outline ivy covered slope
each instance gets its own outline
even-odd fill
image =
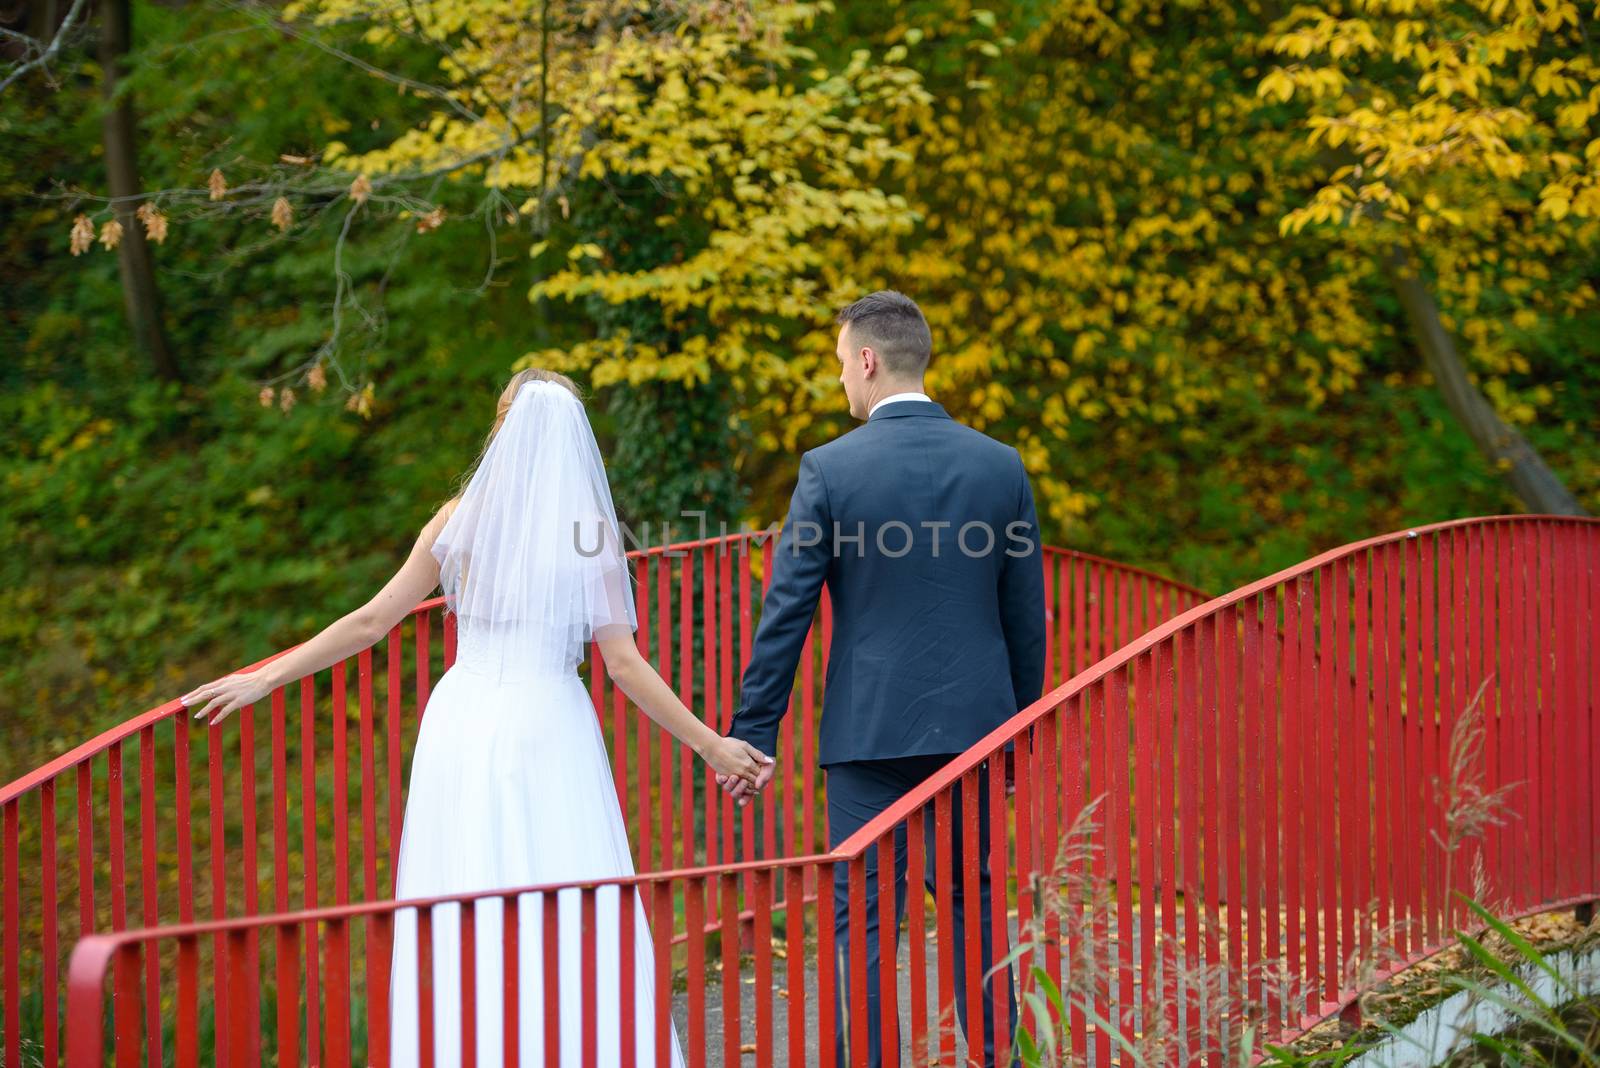
[[[133,107],[142,213],[120,225],[109,209],[100,60],[79,49],[0,94],[3,191],[0,574],[10,601],[0,629],[0,779],[197,680],[296,641],[377,589],[482,442],[500,382],[529,362],[569,371],[588,387],[622,511],[655,527],[684,508],[768,523],[784,513],[798,453],[848,429],[833,354],[832,311],[868,290],[890,285],[919,299],[935,327],[934,393],[960,418],[1020,446],[1033,473],[1049,540],[1148,565],[1221,591],[1335,544],[1406,524],[1527,507],[1481,429],[1512,428],[1580,508],[1600,507],[1600,255],[1600,70],[1588,54],[1600,11],[1562,2],[1234,3],[1062,0],[981,7],[941,0],[878,4],[422,1],[379,8],[356,0],[303,0],[281,14],[137,4],[121,88]],[[147,242],[173,376],[131,330],[119,241]],[[1481,398],[1491,424],[1462,418],[1461,396]],[[1465,394],[1438,388],[1458,370]]]

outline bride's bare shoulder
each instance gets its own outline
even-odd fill
[[[420,540],[431,546],[440,533],[461,500],[459,495],[445,502],[428,522],[420,533]]]

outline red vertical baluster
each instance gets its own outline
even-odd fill
[[[1091,872],[1095,894],[1105,893],[1110,898],[1113,875],[1106,864],[1113,848],[1113,840],[1122,829],[1117,823],[1118,803],[1107,780],[1106,680],[1101,678],[1084,693],[1090,720],[1082,743],[1089,767],[1089,801],[1100,800],[1100,807],[1094,812],[1099,831],[1094,837]],[[1115,1020],[1110,1000],[1116,984],[1112,969],[1113,951],[1108,910],[1096,907],[1090,921],[1090,939],[1094,947],[1093,974],[1104,976],[1104,981],[1094,983],[1094,1011],[1101,1020]],[[1099,1064],[1111,1064],[1111,1034],[1104,1026],[1097,1023],[1094,1028],[1095,1056]],[[1115,597],[1106,600],[1108,636]],[[1119,757],[1128,750],[1125,745],[1118,750]]]
[[[287,816],[286,715],[284,691],[280,687],[271,695],[271,729],[273,794],[274,886],[274,912],[287,912],[289,906],[287,836],[286,822]]]
[[[1322,687],[1318,686],[1317,625],[1317,586],[1311,573],[1296,578],[1294,594],[1299,618],[1299,718],[1301,725],[1301,776],[1299,780],[1302,846],[1301,876],[1304,880],[1306,928],[1306,1012],[1315,1012],[1322,1002],[1322,955],[1323,881],[1322,877],[1323,793],[1322,788],[1323,742]]]
[[[138,1009],[140,994],[140,969],[139,964],[143,949],[140,943],[121,945],[116,951],[113,966],[115,990],[113,1001],[113,1012],[115,1032],[115,1061],[117,1068],[137,1068],[140,1062]]]
[[[1055,641],[1058,659],[1060,663],[1060,682],[1064,684],[1075,672],[1076,663],[1072,653],[1073,632],[1070,628],[1072,621],[1072,599],[1075,595],[1069,591],[1070,568],[1073,562],[1070,554],[1062,554],[1056,558],[1053,569],[1056,575],[1057,617],[1055,623]]]
[[[1238,726],[1242,750],[1237,767],[1242,766],[1243,823],[1231,828],[1232,841],[1243,843],[1243,868],[1236,862],[1231,870],[1242,875],[1231,895],[1230,917],[1243,908],[1246,920],[1244,937],[1239,937],[1237,921],[1233,927],[1235,944],[1242,945],[1237,959],[1249,967],[1247,993],[1251,1005],[1262,1006],[1261,971],[1263,960],[1261,922],[1264,875],[1260,857],[1264,843],[1261,818],[1261,796],[1266,766],[1260,759],[1259,743],[1266,730],[1267,698],[1261,687],[1261,649],[1259,638],[1263,608],[1259,594],[1241,601],[1238,638],[1240,654],[1236,693],[1226,704],[1226,713]],[[1270,1030],[1272,1019],[1269,1011],[1265,1017]],[[1233,633],[1230,627],[1230,647],[1235,647]]]
[[[1085,746],[1083,719],[1083,696],[1081,691],[1070,698],[1063,707],[1063,753],[1061,765],[1064,775],[1066,834],[1082,833],[1088,828],[1082,822],[1086,804],[1093,796],[1086,797]],[[1070,937],[1080,943],[1069,948],[1070,957],[1069,970],[1091,967],[1093,958],[1085,955],[1099,951],[1097,945],[1083,945],[1086,939],[1083,915],[1084,891],[1091,873],[1085,869],[1081,859],[1083,850],[1093,846],[1093,836],[1086,836],[1068,847],[1073,856],[1065,873],[1071,896]],[[1086,1036],[1087,1022],[1081,1006],[1075,1004],[1070,1009],[1068,1022],[1072,1035],[1072,1052],[1075,1057],[1084,1058],[1087,1054]]]
[[[1200,900],[1202,886],[1199,870],[1199,844],[1203,828],[1197,792],[1202,761],[1199,748],[1201,730],[1196,659],[1196,624],[1178,633],[1177,693],[1179,729],[1177,772],[1180,801],[1178,836],[1182,852],[1181,869],[1184,922],[1184,968],[1189,975],[1198,974],[1201,953]],[[1183,998],[1185,1012],[1182,1030],[1193,1052],[1195,1037],[1203,1034],[1197,992],[1186,989]]]
[[[334,792],[333,797],[333,857],[335,868],[335,903],[344,904],[349,902],[349,810],[346,669],[345,663],[341,661],[332,666],[332,751]]]
[[[847,1050],[850,1064],[859,1065],[868,1062],[869,1052],[867,983],[869,979],[866,963],[866,882],[863,852],[847,861],[847,946],[848,974],[842,977],[845,984],[847,1008],[844,1024],[847,1028]]]
[[[1088,637],[1091,644],[1085,666],[1096,663],[1106,655],[1105,619],[1102,614],[1105,598],[1106,574],[1098,562],[1090,561],[1086,569],[1087,585]]]
[[[299,981],[299,929],[293,922],[279,923],[276,929],[277,937],[276,999],[277,1009],[277,1063],[281,1065],[300,1063],[299,1047],[300,1019],[298,1010],[300,998]]]
[[[834,1036],[841,1025],[836,1010],[838,963],[835,926],[835,914],[832,905],[835,866],[834,862],[818,862],[815,867],[811,882],[818,890],[817,920],[818,928],[816,962],[818,1035]],[[820,1041],[819,1046],[821,1068],[845,1068],[838,1065],[833,1041]]]
[[[689,1045],[688,1058],[691,1068],[706,1068],[706,989],[708,984],[705,955],[705,900],[709,881],[704,876],[687,878],[683,881],[685,898],[684,911],[687,940],[688,984],[688,1025]]]
[[[580,1044],[580,1058],[583,1068],[595,1068],[598,1062],[598,1014],[597,1010],[598,976],[596,916],[597,910],[597,889],[591,885],[579,889],[579,903],[581,918],[580,943],[581,1019]]]
[[[1343,583],[1336,582],[1334,566],[1326,565],[1316,572],[1319,628],[1314,650],[1317,666],[1318,788],[1316,798],[1320,850],[1321,928],[1323,937],[1322,998],[1330,1000],[1337,996],[1340,976],[1339,935],[1340,897],[1340,848],[1348,845],[1348,837],[1340,838],[1338,805],[1340,776],[1349,768],[1340,744],[1347,732],[1341,729],[1345,702],[1340,700],[1340,683],[1344,676],[1339,660],[1343,645],[1336,639],[1336,612],[1341,621],[1347,595]]]
[[[177,991],[175,1029],[175,1061],[178,1068],[196,1068],[199,1062],[198,1049],[198,943],[195,936],[182,936],[177,939]],[[183,725],[179,723],[180,736]]]
[[[983,977],[983,925],[990,921],[979,906],[979,889],[984,858],[980,848],[980,829],[984,816],[980,783],[989,772],[981,765],[961,774],[961,870],[959,874],[966,903],[963,941],[966,948],[967,1012],[967,1031],[971,1048],[982,1048],[983,1022],[983,1004],[986,993]],[[884,1015],[898,1011],[891,1002],[882,1006]],[[893,967],[893,958],[882,958],[885,967]],[[887,904],[893,906],[892,895]],[[891,924],[893,919],[882,919]]]
[[[112,744],[107,751],[108,775],[108,815],[112,909],[112,930],[119,931],[126,929],[126,888],[127,884],[124,849],[125,821],[121,741]]]
[[[1050,769],[1039,777],[1036,791],[1041,808],[1040,833],[1044,846],[1039,863],[1046,887],[1055,886],[1055,865],[1061,830],[1061,800],[1063,783],[1067,778],[1061,771],[1059,738],[1061,727],[1061,710],[1057,705],[1045,712],[1037,727],[1040,769]],[[1063,976],[1059,911],[1054,908],[1044,908],[1044,966],[1047,976],[1059,986]],[[1053,1007],[1051,1013],[1053,1030],[1058,1034],[1064,1021],[1055,1018]],[[948,837],[948,826],[939,830],[936,840],[941,842]],[[940,948],[941,974],[945,971],[944,960],[948,951]],[[940,931],[940,945],[949,945]],[[939,1006],[943,1010],[945,999],[941,994]]]
[[[724,873],[718,877],[716,889],[720,898],[721,974],[723,1025],[723,1061],[725,1068],[739,1068],[741,1062],[742,1026],[740,1007],[742,980],[740,965],[740,937],[738,879],[733,873]],[[764,913],[767,907],[764,902],[752,901],[752,909]],[[759,999],[763,995],[759,990],[755,993]]]
[[[520,972],[520,931],[522,921],[518,895],[508,893],[500,901],[502,941],[501,951],[502,967],[502,1049],[503,1063],[509,1068],[515,1068],[520,1062],[521,977]]]
[[[560,1003],[561,965],[559,927],[559,901],[557,892],[547,891],[536,896],[540,904],[543,1025],[544,1065],[560,1064],[561,1035],[563,1023]]]
[[[788,1037],[787,1066],[803,1066],[806,1062],[806,998],[805,977],[806,953],[804,892],[805,873],[802,867],[786,867],[784,871],[786,995],[785,1000],[785,1029]],[[828,900],[819,902],[819,909],[831,908],[831,894]],[[829,963],[828,958],[819,956],[818,964],[825,969]],[[828,1035],[828,1031],[819,1029],[819,1035]]]
[[[1469,589],[1478,581],[1468,576],[1471,559],[1467,545],[1469,530],[1455,526],[1448,531],[1452,562],[1453,592],[1450,598],[1451,624],[1449,635],[1451,654],[1448,662],[1453,682],[1454,697],[1448,708],[1449,715],[1445,736],[1448,740],[1454,736],[1457,722],[1466,714],[1478,682],[1469,676],[1468,665]],[[1469,862],[1475,843],[1463,845],[1452,859],[1452,899],[1448,904],[1453,927],[1462,921],[1464,910],[1454,899],[1454,893],[1470,893],[1471,886]],[[1467,775],[1476,775],[1476,768],[1465,769]]]
[[[618,888],[619,956],[618,994],[620,1031],[619,1046],[621,1068],[641,1068],[638,1053],[639,1039],[637,985],[638,979],[636,965],[638,949],[637,919],[642,914],[642,905],[636,885],[627,885]]]
[[[1402,733],[1402,693],[1405,657],[1400,646],[1400,543],[1391,542],[1382,549],[1382,621],[1384,648],[1384,684],[1379,712],[1382,717],[1382,735],[1384,751],[1384,810],[1388,818],[1382,824],[1389,854],[1389,923],[1394,934],[1389,943],[1402,958],[1408,957],[1405,914],[1406,891],[1405,874],[1405,855],[1412,850],[1405,836],[1405,808],[1400,791],[1405,780],[1405,740]]]
[[[1074,662],[1072,671],[1074,675],[1084,670],[1090,663],[1090,647],[1091,637],[1089,625],[1087,621],[1088,579],[1090,573],[1086,561],[1080,556],[1074,556],[1072,569],[1073,581],[1073,615],[1072,626],[1074,637]]]
[[[670,1068],[673,1027],[671,1016],[672,991],[673,987],[670,950],[675,930],[671,882],[662,881],[649,884],[650,895],[648,901],[654,911],[654,977],[653,1012],[654,1044],[657,1068]],[[688,938],[692,941],[703,938],[703,933],[686,924]],[[693,896],[686,886],[685,899]],[[703,1048],[699,1055],[703,1062]]]
[[[326,973],[322,985],[327,1009],[325,1063],[331,1068],[351,1068],[350,1029],[350,1004],[348,950],[348,921],[341,917],[327,919],[323,936]],[[315,945],[315,926],[309,926],[308,941]],[[315,1044],[315,1032],[308,1032],[310,1046]],[[314,960],[317,954],[314,949],[308,956]]]
[[[316,825],[316,753],[315,732],[316,704],[313,678],[309,675],[300,679],[301,715],[301,794],[303,873],[303,900],[305,909],[315,909],[318,903],[318,841]],[[314,1061],[319,1061],[321,999],[319,976],[319,949],[314,928],[307,928],[305,959],[306,1018],[306,1038],[308,1057]]]
[[[1177,749],[1175,656],[1177,639],[1171,637],[1151,648],[1150,659],[1154,690],[1152,709],[1156,758],[1153,776],[1154,796],[1154,825],[1152,837],[1157,867],[1156,883],[1159,887],[1159,918],[1149,921],[1159,931],[1159,958],[1163,986],[1157,993],[1165,1009],[1165,1026],[1169,1035],[1177,1035],[1182,1025],[1179,1013],[1180,993],[1175,974],[1180,948],[1177,932],[1177,884],[1179,877],[1180,836],[1174,826],[1176,789],[1174,763]]]
[[[4,861],[0,876],[4,882],[4,950],[5,1038],[6,1064],[21,1065],[21,991],[19,930],[20,924],[19,801],[14,799],[3,805],[3,839]],[[48,993],[54,998],[54,989]]]
[[[989,855],[982,860],[989,865],[989,915],[986,919],[989,929],[990,945],[994,946],[994,961],[990,961],[990,967],[1005,959],[1010,950],[1010,938],[1006,937],[1006,912],[1010,903],[1011,864],[1010,837],[1006,831],[1006,787],[1005,760],[993,756],[984,762],[984,774],[989,784]],[[1011,1048],[1011,1026],[1006,1013],[1006,995],[1011,989],[1011,965],[997,971],[988,986],[995,1016],[995,1056]]]
[[[209,813],[212,919],[222,919],[227,913],[227,863],[224,818],[227,807],[225,799],[224,782],[222,725],[207,727],[208,803]],[[246,1018],[234,1019],[232,998],[219,998],[216,1005],[217,1056],[219,1065],[229,1065],[235,1047],[226,1041],[234,1032],[243,1032]],[[213,958],[218,987],[228,984],[234,961],[226,952],[224,937],[220,932],[213,936]],[[243,853],[249,855],[253,843],[245,835],[241,844]],[[242,730],[249,717],[249,708],[240,711]],[[240,1068],[245,1061],[238,1059],[232,1062],[235,1068]]]
[[[1333,999],[1342,986],[1343,960],[1352,949],[1356,906],[1354,872],[1358,861],[1355,844],[1354,721],[1349,666],[1350,580],[1348,558],[1340,558],[1322,572],[1324,629],[1319,650],[1325,666],[1323,677],[1329,699],[1329,753],[1334,763],[1324,802],[1330,819],[1329,828],[1333,840],[1331,868],[1326,868],[1328,894],[1325,901],[1338,918],[1337,928],[1330,920],[1323,932],[1333,943],[1327,963],[1331,982],[1324,995]]]
[[[1056,607],[1056,574],[1058,558],[1054,551],[1046,547],[1042,556],[1042,563],[1044,583],[1045,629],[1045,673],[1044,686],[1046,690],[1052,689],[1062,681],[1057,656],[1059,647],[1056,641],[1056,629],[1059,613]]]
[[[774,1039],[773,996],[774,987],[772,915],[775,905],[772,869],[762,869],[752,872],[753,900],[748,904],[754,915],[755,982],[754,987],[757,1068],[772,1068]],[[737,1064],[739,1052],[736,1048],[734,1060]]]
[[[1351,702],[1350,731],[1354,759],[1351,804],[1355,830],[1353,846],[1356,855],[1353,876],[1355,891],[1350,910],[1360,927],[1358,947],[1363,959],[1372,960],[1372,918],[1367,912],[1368,903],[1382,898],[1376,893],[1371,848],[1373,837],[1373,795],[1369,763],[1371,759],[1370,724],[1373,687],[1371,671],[1369,610],[1370,556],[1367,550],[1356,552],[1351,562],[1354,601],[1350,632],[1354,645],[1352,662],[1355,683],[1348,690]]]
[[[259,1050],[260,1038],[244,1025],[258,1013],[259,974],[250,966],[252,935],[242,928],[227,932],[224,945],[226,981],[218,974],[218,1015],[223,1016],[222,1005],[227,1005],[226,1017],[236,1022],[229,1033],[219,1033],[217,1040],[220,1060],[245,1068],[253,1068],[260,1063]]]
[[[1251,671],[1252,679],[1260,685],[1263,729],[1256,736],[1257,766],[1263,793],[1258,804],[1265,875],[1265,949],[1260,958],[1271,969],[1274,982],[1268,983],[1266,1008],[1269,1036],[1281,1036],[1285,1009],[1279,998],[1286,970],[1283,966],[1282,919],[1286,900],[1280,880],[1284,867],[1279,850],[1286,837],[1280,799],[1280,786],[1286,778],[1288,762],[1282,759],[1281,736],[1284,711],[1280,674],[1284,660],[1284,635],[1279,626],[1279,587],[1264,593],[1255,629],[1259,669]]]
[[[686,706],[693,709],[695,702],[693,646],[694,642],[693,614],[694,600],[693,594],[695,553],[691,550],[680,550],[678,607],[679,613],[679,636],[678,640],[680,695]],[[679,783],[680,867],[694,866],[695,846],[695,825],[694,790],[697,777],[692,751],[686,746],[676,746],[679,763]],[[667,732],[662,732],[665,743]]]
[[[641,715],[634,718],[633,732],[636,741],[637,769],[637,818],[639,867],[643,870],[656,870],[656,821],[653,808],[652,741]],[[652,587],[649,577],[654,558],[651,554],[642,554],[635,562],[635,572],[638,588],[644,594],[645,602],[637,607],[636,612],[639,626],[636,632],[636,641],[641,654],[648,660],[651,655],[652,616],[650,598]]]
[[[1282,814],[1284,885],[1284,938],[1287,975],[1297,983],[1306,975],[1302,959],[1301,922],[1305,900],[1302,894],[1303,858],[1301,836],[1304,802],[1300,779],[1307,746],[1302,731],[1302,698],[1300,664],[1300,582],[1293,580],[1279,585],[1273,592],[1281,599],[1283,620],[1278,655],[1282,718],[1283,809]],[[1285,1011],[1287,1023],[1293,1027],[1310,1005],[1292,1004]]]
[[[1423,933],[1427,946],[1437,945],[1440,935],[1438,924],[1439,886],[1436,880],[1439,867],[1436,856],[1436,844],[1443,835],[1435,791],[1439,773],[1436,687],[1439,681],[1439,655],[1435,640],[1435,624],[1439,614],[1434,594],[1436,567],[1433,535],[1424,535],[1420,540],[1419,578],[1420,696],[1421,770],[1419,789],[1424,823],[1419,828],[1424,834],[1419,843],[1422,860]]]
[[[656,635],[659,672],[668,686],[673,686],[673,665],[671,655],[671,593],[672,549],[663,549],[655,555],[657,624]],[[660,774],[657,806],[658,830],[661,846],[661,864],[668,869],[673,867],[674,824],[673,749],[671,737],[663,731],[659,733],[658,765]]]
[[[1556,663],[1560,655],[1557,615],[1557,578],[1559,563],[1556,557],[1553,522],[1541,520],[1536,523],[1539,531],[1540,585],[1536,600],[1539,610],[1540,721],[1544,744],[1540,747],[1542,796],[1540,831],[1544,858],[1542,900],[1554,900],[1561,892],[1557,857],[1566,849],[1566,839],[1562,838],[1564,797],[1559,791],[1561,754],[1570,742],[1563,731]]]
[[[363,895],[366,900],[377,899],[377,887],[376,767],[375,758],[374,701],[372,671],[372,649],[368,648],[358,653],[357,674],[359,724],[359,748],[361,767],[361,814],[363,870]],[[368,936],[370,940],[372,924],[368,922]],[[369,998],[372,989],[369,983]]]
[[[743,858],[753,858],[756,854],[755,831],[756,807],[748,804],[742,809],[741,830],[741,845]],[[762,571],[760,585],[763,599],[772,579],[774,556],[774,541],[769,539],[762,543]],[[750,645],[748,628],[750,623],[750,607],[747,603],[741,619],[741,638],[742,664],[749,665]]]
[[[1226,895],[1227,958],[1233,975],[1244,977],[1244,938],[1242,925],[1247,900],[1243,869],[1249,837],[1242,837],[1240,793],[1240,731],[1242,720],[1239,706],[1241,610],[1236,606],[1227,606],[1218,616],[1219,717],[1217,721],[1218,752],[1220,764],[1221,803],[1219,810],[1221,836],[1219,886]]]
[[[736,652],[733,641],[734,583],[733,555],[736,548],[743,549],[743,541],[737,535],[719,543],[717,554],[718,585],[717,626],[717,641],[719,676],[717,727],[719,733],[727,734],[730,729],[734,710],[734,675]],[[708,832],[707,845],[709,851],[715,844],[720,862],[728,863],[735,860],[734,841],[735,819],[731,797],[714,788],[710,793],[717,805],[719,835],[714,837]],[[746,577],[741,569],[739,573],[741,581]],[[783,759],[790,759],[785,753]]]
[[[926,1063],[933,1057],[928,1048],[927,1014],[927,932],[925,920],[926,878],[926,831],[928,819],[932,816],[931,806],[924,806],[909,817],[906,825],[907,847],[906,881],[907,905],[907,935],[909,943],[909,993],[911,1036],[911,1060],[918,1064]]]
[[[1133,805],[1137,850],[1137,879],[1140,892],[1139,939],[1139,973],[1146,984],[1155,976],[1155,946],[1159,921],[1155,891],[1159,884],[1155,866],[1160,840],[1157,826],[1155,777],[1157,745],[1157,712],[1155,704],[1154,650],[1148,650],[1133,659],[1133,700],[1134,760]]]
[[[435,1063],[434,979],[433,970],[433,906],[424,906],[417,909],[416,936],[417,942],[415,955],[418,971],[417,991],[418,1041],[419,1061],[422,1068],[431,1068]],[[550,1021],[551,1014],[546,1012],[546,1027],[553,1026]],[[547,1064],[555,1059],[547,1058]]]
[[[86,759],[76,767],[77,832],[77,849],[79,894],[79,938],[86,936],[96,929],[94,894],[95,881],[93,860],[94,854],[93,783],[91,760]]]
[[[140,768],[140,787],[141,904],[144,927],[153,927],[160,922],[156,883],[156,843],[157,833],[155,807],[156,789],[154,724],[141,728],[139,738]],[[162,1060],[160,973],[157,954],[153,951],[145,955],[145,982],[146,1036],[151,1064],[160,1064]]]
[[[54,1068],[59,1058],[58,917],[56,817],[56,778],[41,783],[39,792],[40,810],[41,933],[43,1016],[42,1054],[44,1066]],[[188,796],[186,787],[179,792],[180,803],[186,803]],[[7,931],[16,929],[8,922]],[[180,736],[183,725],[178,723]]]
[[[1427,661],[1421,641],[1423,616],[1422,569],[1422,539],[1413,539],[1406,543],[1404,604],[1405,618],[1403,641],[1406,696],[1405,719],[1405,802],[1402,806],[1402,835],[1405,843],[1408,891],[1408,935],[1413,955],[1428,943],[1425,903],[1427,832],[1424,767],[1422,752],[1425,737],[1423,683]]]
[[[389,838],[388,842],[389,864],[387,883],[389,897],[393,894],[397,872],[397,858],[403,830],[403,806],[400,725],[401,699],[401,660],[402,624],[396,624],[388,634],[386,680],[386,766]]]
[[[480,900],[460,904],[460,928],[459,953],[460,967],[462,1068],[475,1068],[477,1061],[478,1018],[476,962],[476,918]]]
[[[898,978],[896,973],[897,951],[897,928],[894,919],[897,914],[897,901],[894,876],[895,860],[894,834],[892,828],[879,837],[874,846],[877,858],[876,902],[878,922],[878,952],[879,966],[876,974],[867,974],[868,991],[876,990],[878,995],[880,1022],[879,1032],[880,1054],[884,1064],[900,1064],[898,1040]],[[975,918],[969,910],[968,921],[970,926]],[[862,945],[865,954],[866,944],[863,938]],[[856,943],[852,936],[852,950]]]
[[[1128,759],[1135,748],[1129,737],[1128,668],[1120,667],[1106,677],[1104,695],[1106,791],[1111,801],[1109,820],[1112,871],[1117,893],[1117,974],[1120,981],[1117,992],[1117,1015],[1110,1018],[1120,1031],[1133,1031],[1135,1006],[1133,934],[1136,923],[1133,910],[1133,845],[1134,827],[1129,804],[1132,794],[1128,776]],[[1004,887],[1006,878],[1002,872],[996,885]]]
[[[719,543],[717,556],[718,566],[718,646],[720,674],[720,712],[718,720],[718,732],[725,734],[730,730],[734,711],[734,679],[736,651],[733,638],[733,555],[736,544],[742,551],[745,542],[737,537]],[[733,820],[731,799],[719,790],[714,793],[719,797],[722,836],[721,855],[722,862],[732,862],[735,856],[733,848]],[[708,834],[708,849],[712,843]],[[746,577],[741,569],[740,578]],[[783,759],[791,759],[787,753]]]
[[[715,564],[718,546],[710,545],[701,549],[702,653],[704,720],[713,732],[721,734],[720,696],[718,687],[717,654],[719,633],[717,571]],[[704,846],[703,863],[712,864],[716,862],[716,853],[719,840],[718,819],[723,793],[716,785],[711,769],[704,768],[700,775],[704,797]]]
[[[934,799],[935,819],[935,903],[937,966],[937,994],[939,1038],[938,1061],[945,1062],[953,1059],[955,1046],[954,1017],[956,1012],[954,958],[954,846],[956,830],[953,816],[952,793],[948,787],[937,792]],[[829,913],[829,896],[825,885],[819,897],[819,916]]]

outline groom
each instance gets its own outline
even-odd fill
[[[918,784],[1040,696],[1044,670],[1045,629],[1042,557],[1031,486],[1018,451],[956,422],[922,390],[931,351],[930,329],[918,305],[899,292],[880,290],[840,311],[836,355],[851,414],[866,425],[803,455],[730,736],[775,754],[779,722],[787,710],[802,646],[825,582],[832,600],[834,626],[821,725],[819,764],[825,769],[830,849],[835,847]],[[979,806],[979,901],[964,901],[962,834],[953,834],[954,947],[955,992],[963,1030],[974,1048],[965,992],[965,922],[980,924],[982,975],[1007,951],[992,946],[988,774],[981,774],[976,798],[954,794],[952,828],[963,827],[963,804]],[[866,853],[867,1043],[871,1066],[880,1065],[877,848]],[[834,893],[839,976],[851,977],[847,870],[837,866]],[[905,910],[906,842],[903,826],[895,838],[896,932]],[[983,1063],[996,1063],[992,979],[984,984]],[[837,1064],[850,1065],[841,980]],[[933,891],[936,851],[931,818],[926,825],[927,888]],[[1007,1035],[1015,1029],[1015,1001],[1006,980]],[[743,803],[747,799],[743,780],[729,780],[722,785]],[[766,789],[776,764],[764,767],[756,789]],[[994,907],[1005,908],[1003,885]]]

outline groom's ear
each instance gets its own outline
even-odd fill
[[[881,361],[875,350],[870,347],[862,347],[860,351],[862,357],[864,377],[871,378],[881,367]]]

